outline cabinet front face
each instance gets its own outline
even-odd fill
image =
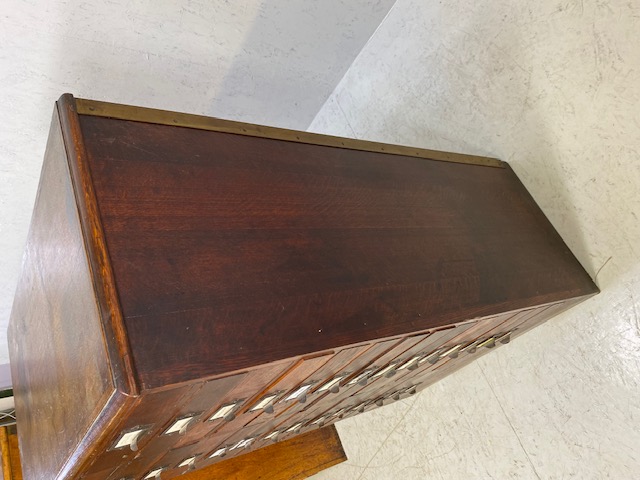
[[[100,455],[87,472],[87,478],[104,478],[110,480],[126,478],[171,478],[297,435],[394,402],[415,394],[438,379],[465,365],[487,352],[510,343],[512,338],[568,306],[568,301],[555,304],[506,313],[405,337],[386,340],[319,354],[210,380],[144,394],[126,420],[122,422],[108,449]]]

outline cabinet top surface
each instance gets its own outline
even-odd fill
[[[194,128],[92,114],[86,107],[79,117],[101,221],[135,365],[142,387],[149,388],[237,370],[297,355],[431,328],[480,316],[593,293],[596,288],[508,166],[445,162],[410,156]]]

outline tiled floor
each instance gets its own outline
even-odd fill
[[[636,2],[468,1],[429,2],[399,0],[313,122],[311,130],[338,135],[495,156],[508,161],[590,274],[595,277],[603,293],[448,378],[414,398],[340,423],[338,428],[350,461],[315,476],[318,480],[411,479],[640,479],[640,64],[640,4]]]

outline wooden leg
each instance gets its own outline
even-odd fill
[[[8,427],[4,426],[0,428],[0,447],[2,458],[2,476],[3,480],[22,480],[22,475],[17,436],[15,432],[15,426]]]
[[[259,479],[280,480],[297,480],[306,478],[330,467],[343,462],[347,459],[335,427],[331,425],[261,449],[223,461],[209,467],[180,476],[179,480],[214,480],[218,479],[241,480],[255,480]]]

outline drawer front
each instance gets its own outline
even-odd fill
[[[187,472],[267,445],[410,396],[496,347],[510,342],[511,338],[565,309],[567,305],[562,303],[502,314],[417,335],[349,348],[270,366],[197,384],[159,392],[144,397],[129,418],[124,421],[109,450],[99,457],[85,477],[89,480],[103,478],[110,480],[152,478],[159,473],[163,479],[177,477]],[[163,412],[162,421],[158,421],[158,412]],[[122,465],[114,470],[113,465]]]
[[[189,385],[141,397],[138,403],[131,413],[121,422],[114,437],[107,446],[107,450],[101,453],[89,468],[87,473],[98,473],[117,466],[127,465],[137,457],[144,456],[147,444],[162,433],[163,427],[170,418],[174,417],[179,407],[194,387]]]
[[[315,372],[324,368],[334,358],[333,354],[327,354],[316,357],[303,359],[276,381],[259,392],[246,406],[234,425],[230,423],[217,430],[207,437],[207,444],[211,449],[226,443],[230,448],[240,441],[254,438],[251,434],[256,425],[267,422],[276,417],[278,413],[293,403],[304,399],[313,384],[308,378]]]
[[[186,437],[192,437],[192,442],[198,439],[191,434],[205,419],[205,412],[211,409],[211,405],[219,405],[230,391],[242,383],[247,377],[247,373],[243,373],[219,379],[209,381],[193,386],[188,396],[183,398],[182,402],[177,405],[173,414],[167,417],[167,421],[151,436],[147,444],[139,450],[131,461],[120,466],[110,478],[115,479],[133,477],[143,471],[149,470],[165,454],[167,450],[173,448]],[[147,409],[151,411],[151,404]]]
[[[446,329],[410,337],[389,351],[367,367],[368,375],[355,383],[353,379],[346,381],[345,392],[336,402],[320,404],[306,414],[310,419],[309,425],[320,427],[327,424],[332,423],[346,416],[364,412],[368,404],[373,403],[384,390],[394,383],[397,377],[414,370],[411,366],[412,361],[427,352],[431,344],[445,341],[472,327],[473,324],[466,324]]]
[[[293,389],[283,394],[278,402],[274,406],[274,414],[268,415],[262,414],[252,419],[242,431],[235,431],[225,438],[219,438],[219,447],[224,446],[234,450],[227,453],[236,455],[241,452],[232,448],[240,442],[247,439],[258,440],[269,432],[275,432],[274,427],[282,422],[281,418],[290,417],[297,418],[306,405],[313,403],[326,392],[319,392],[322,387],[338,376],[342,370],[364,352],[368,350],[370,346],[366,345],[342,350],[329,358],[320,366],[298,382]],[[275,440],[283,438],[282,431],[270,439]],[[292,428],[288,434],[294,435],[297,428]],[[291,427],[296,427],[294,423]]]
[[[89,470],[90,473],[105,472],[110,466],[119,465],[106,479],[137,478],[144,472],[150,473],[160,468],[166,470],[169,466],[162,463],[168,452],[187,445],[194,450],[199,450],[198,445],[208,435],[230,424],[235,431],[244,425],[237,421],[238,415],[245,409],[252,398],[257,396],[263,388],[280,378],[294,363],[288,362],[199,383],[168,390],[152,392],[143,396],[134,410],[121,425],[108,450],[102,453]],[[167,478],[167,473],[163,472],[162,478]]]

